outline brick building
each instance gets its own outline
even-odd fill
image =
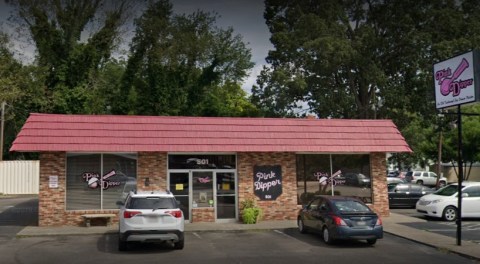
[[[389,215],[386,181],[386,153],[401,152],[412,152],[395,125],[389,120],[357,120],[195,117],[31,114],[11,147],[10,151],[27,152],[38,152],[40,159],[39,226],[79,225],[83,223],[81,215],[87,213],[118,213],[116,201],[123,199],[128,191],[134,189],[141,190],[170,189],[181,203],[187,222],[212,222],[235,221],[240,220],[241,202],[250,197],[263,209],[264,220],[292,220],[296,218],[297,209],[313,195],[323,194],[357,196],[365,201],[378,213],[383,216]]]

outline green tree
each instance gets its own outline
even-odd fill
[[[462,154],[464,167],[464,174],[465,180],[468,180],[472,166],[475,162],[480,162],[480,104],[475,104],[462,107],[462,125]],[[452,129],[446,133],[444,142],[443,143],[446,151],[442,152],[444,156],[443,162],[450,162],[458,165],[458,122],[456,112],[454,110],[450,118],[454,121],[450,121],[450,125],[454,125],[456,129]]]
[[[50,107],[48,112],[69,113],[84,113],[85,103],[92,94],[91,83],[100,70],[109,60],[118,40],[121,26],[126,20],[131,4],[128,0],[115,1],[99,0],[79,0],[75,1],[61,0],[9,0],[8,3],[15,7],[16,12],[11,18],[22,28],[27,29],[29,36],[35,45],[36,51],[35,65],[43,69],[45,73],[44,84],[46,88],[45,99]]]
[[[0,102],[6,102],[4,117],[5,115],[5,122],[3,156],[6,159],[28,157],[30,154],[16,153],[9,153],[9,149],[11,144],[23,125],[30,112],[35,112],[42,111],[46,105],[43,100],[43,89],[42,78],[44,75],[41,68],[30,66],[24,66],[21,62],[16,59],[11,51],[11,43],[6,34],[0,32]]]
[[[199,11],[189,15],[176,15],[172,13],[172,5],[168,0],[163,0],[150,3],[143,15],[135,21],[136,31],[131,44],[131,51],[126,68],[121,87],[121,100],[124,104],[113,107],[114,113],[142,114],[153,115],[191,115],[195,116],[220,114],[227,115],[223,109],[212,109],[216,104],[209,104],[217,94],[226,91],[247,76],[248,70],[252,68],[251,53],[246,47],[239,35],[234,35],[231,28],[226,30],[215,27],[216,15]]]

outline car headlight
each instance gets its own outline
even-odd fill
[[[437,203],[442,202],[442,199],[437,199],[430,202],[433,204]]]

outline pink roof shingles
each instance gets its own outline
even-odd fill
[[[326,153],[411,152],[410,148],[392,121],[388,120],[303,119],[269,118],[246,118],[200,117],[146,116],[81,115],[34,114],[30,115],[9,151],[39,152],[50,151],[85,152],[129,152],[150,151],[173,152],[305,152]]]

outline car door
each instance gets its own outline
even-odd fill
[[[303,218],[305,227],[314,228],[315,222],[314,220],[316,216],[317,213],[318,215],[318,209],[320,201],[320,198],[314,198],[303,210]]]
[[[413,185],[413,183],[410,187],[409,193],[408,196],[408,203],[409,207],[415,207],[416,203],[420,198],[422,196],[425,194],[423,190],[425,189],[423,188],[429,188],[427,187],[426,187],[418,185]]]
[[[326,199],[322,198],[320,201],[318,209],[315,214],[315,219],[314,228],[318,231],[320,232],[322,229],[324,225],[327,218],[331,212],[331,210]]]
[[[464,194],[462,201],[462,216],[465,217],[480,217],[480,186],[469,186],[464,189],[462,193]]]
[[[433,172],[429,172],[429,183],[426,185],[434,186],[436,185],[438,176]]]
[[[408,205],[409,185],[405,184],[397,184],[389,193],[389,202],[391,207],[402,207]]]

